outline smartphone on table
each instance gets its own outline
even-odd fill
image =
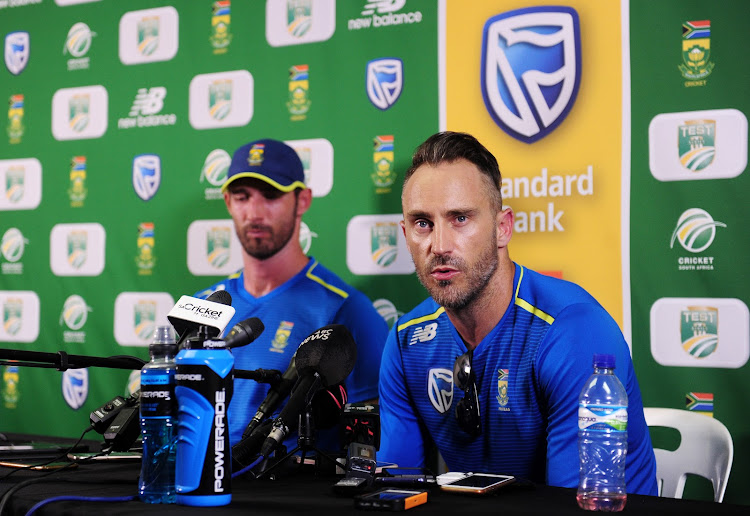
[[[504,475],[480,473],[468,473],[446,483],[441,483],[440,488],[445,491],[452,492],[475,494],[486,494],[513,483],[517,479],[511,475]]]

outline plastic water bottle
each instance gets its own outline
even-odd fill
[[[613,512],[622,510],[626,503],[625,465],[627,449],[627,392],[618,378],[614,374],[615,356],[607,354],[595,354],[593,362],[594,372],[583,387],[579,400],[579,421],[578,444],[580,463],[580,477],[577,495],[578,504],[582,509]]]
[[[176,394],[178,402],[178,431],[176,485],[178,504],[193,506],[216,506],[229,504],[231,500],[231,450],[227,412],[233,392],[233,374],[234,358],[223,340],[211,338],[206,332],[207,327],[201,326],[197,337],[187,339],[185,346],[177,355]]]
[[[141,500],[148,503],[174,503],[176,498],[175,479],[176,429],[177,404],[174,391],[176,366],[175,357],[177,350],[173,328],[169,326],[158,326],[155,330],[153,340],[149,347],[151,359],[141,370],[140,418],[143,450],[142,465],[139,486],[139,495]]]

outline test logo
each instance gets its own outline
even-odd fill
[[[481,87],[485,106],[496,124],[511,136],[526,143],[532,143],[550,134],[565,118],[575,102],[580,84],[581,64],[580,28],[578,14],[573,8],[560,6],[543,6],[525,8],[502,13],[487,20],[483,32],[481,66]]]

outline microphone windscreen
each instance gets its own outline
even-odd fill
[[[224,290],[217,290],[207,297],[206,300],[222,304],[232,306],[232,299],[231,294]]]
[[[352,370],[357,359],[357,347],[351,334],[345,326],[338,324],[334,324],[320,328],[303,341],[296,353],[296,366],[299,374],[309,369],[313,370],[321,376],[325,387],[343,382]]]

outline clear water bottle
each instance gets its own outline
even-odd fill
[[[581,392],[579,400],[579,421],[578,444],[580,463],[580,477],[577,495],[578,506],[586,510],[592,510],[613,512],[622,510],[626,503],[625,465],[627,449],[627,408],[628,404],[627,393],[619,379],[614,374],[615,356],[607,354],[595,354],[593,362],[594,372],[587,381]]]
[[[177,351],[174,332],[172,326],[158,326],[155,330],[153,340],[149,347],[151,359],[141,370],[140,418],[143,450],[142,466],[139,484],[139,495],[141,500],[147,503],[175,503],[176,496],[175,475],[177,402],[175,396],[175,375],[176,369],[175,358]]]

